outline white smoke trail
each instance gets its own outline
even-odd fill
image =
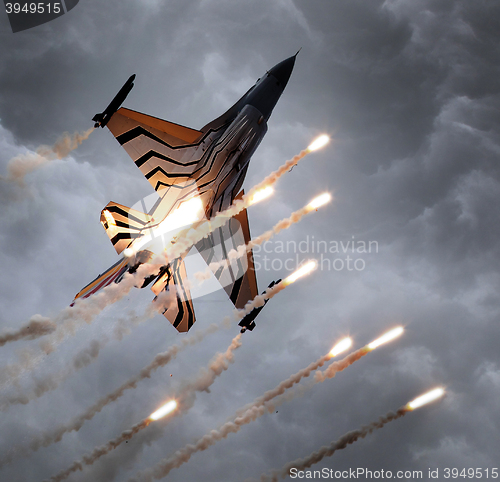
[[[55,331],[56,325],[50,319],[37,314],[32,316],[29,322],[17,331],[10,331],[0,334],[0,347],[7,343],[24,339],[28,340],[32,340],[51,333]]]
[[[0,398],[0,411],[6,411],[11,405],[20,404],[26,404],[50,391],[54,390],[63,382],[77,371],[89,365],[96,360],[103,348],[107,345],[110,340],[105,334],[98,339],[92,340],[88,346],[77,353],[69,364],[61,372],[49,375],[37,380],[34,387],[27,393],[7,396]],[[126,334],[131,334],[131,328],[136,326],[150,319],[163,310],[163,301],[164,293],[160,293],[156,303],[149,305],[144,314],[139,317],[132,312],[127,318],[119,319],[113,331],[114,338],[120,342]]]
[[[156,272],[165,262],[155,260],[155,262],[140,266],[134,275],[126,274],[120,285],[110,285],[88,299],[76,301],[75,306],[80,308],[81,320],[76,315],[75,307],[65,309],[58,317],[62,322],[54,334],[54,338],[39,346],[47,354],[51,353],[59,343],[63,341],[68,334],[74,334],[77,326],[82,319],[87,324],[107,306],[117,301],[127,294],[136,283],[136,279],[141,280]],[[168,254],[167,259],[172,259],[177,251],[181,254],[216,228],[225,224],[229,216],[233,216],[252,203],[252,198],[255,193],[264,187],[277,181],[283,174],[287,172],[312,150],[306,149],[283,165],[250,191],[245,197],[227,210],[216,215],[218,222],[214,224],[207,221],[203,229],[189,230],[190,237],[186,239],[181,238],[183,244],[178,242],[174,245],[175,251]],[[259,295],[247,304],[243,310],[235,310],[234,318],[238,320],[242,318],[256,307],[263,306],[266,299],[269,299],[287,286],[281,283],[266,291],[264,295]],[[24,357],[23,363],[6,367],[4,371],[9,379],[13,379],[32,367],[41,359],[42,355],[36,357],[31,353],[27,353]],[[60,440],[62,436],[67,430],[60,427],[57,433],[32,441],[30,446],[32,450],[36,450],[41,446],[45,446]],[[0,466],[10,462],[16,454],[16,450],[12,450],[10,455],[0,462]],[[69,431],[78,430],[85,420],[78,420]],[[230,322],[230,318],[226,317],[223,323],[226,327]],[[27,453],[26,449],[18,446],[17,451]],[[101,296],[100,301],[96,298]]]
[[[287,161],[275,171],[269,175],[262,181],[251,189],[242,199],[235,202],[226,212],[225,216],[232,217],[250,205],[253,197],[257,192],[269,186],[273,186],[281,177],[292,169],[301,160],[314,150],[308,148],[303,150],[297,155],[296,155],[291,159]]]
[[[314,371],[322,367],[325,363],[331,359],[331,356],[328,354],[321,357],[307,366],[281,382],[274,388],[265,392],[263,395],[257,398],[252,402],[237,410],[236,416],[240,416],[246,412],[246,411],[255,407],[259,407],[264,405],[278,396],[283,394],[284,392],[300,382],[303,378],[307,378]]]
[[[91,420],[94,416],[101,412],[103,408],[121,398],[127,390],[135,389],[140,381],[149,378],[158,369],[165,366],[176,357],[178,353],[187,347],[192,346],[200,342],[208,335],[216,332],[222,327],[229,327],[230,325],[219,325],[213,324],[203,330],[197,331],[190,336],[183,339],[179,344],[171,346],[168,350],[155,356],[152,362],[144,368],[136,375],[128,380],[115,390],[99,400],[91,406],[84,412],[67,423],[59,426],[50,432],[40,436],[32,438],[29,446],[18,446],[11,449],[9,455],[0,460],[0,467],[9,463],[18,456],[26,456],[42,447],[46,447],[61,440],[64,434],[80,430],[84,423]]]
[[[203,331],[197,332],[191,337],[185,338],[180,344],[170,347],[166,352],[158,354],[153,361],[138,374],[127,381],[114,391],[101,399],[89,408],[82,414],[66,424],[62,424],[54,430],[41,436],[33,437],[28,447],[24,446],[13,447],[8,455],[0,460],[0,468],[9,463],[18,456],[26,456],[42,447],[46,447],[61,440],[63,435],[70,432],[79,430],[85,422],[90,420],[106,406],[121,397],[127,389],[135,389],[139,381],[150,377],[154,371],[170,362],[182,349],[200,342],[206,336],[217,331],[222,328],[230,328],[232,319],[237,322],[256,307],[264,305],[266,299],[270,299],[288,286],[282,282],[266,290],[263,295],[258,295],[252,300],[247,303],[243,309],[234,309],[232,315],[225,317],[220,325],[213,324]]]
[[[77,330],[86,324],[90,324],[102,310],[127,295],[134,286],[142,284],[142,280],[157,269],[157,265],[141,265],[134,274],[126,273],[123,279],[119,284],[113,283],[107,286],[90,298],[76,300],[74,306],[69,306],[60,311],[53,319],[43,318],[47,323],[52,323],[55,327],[51,334],[40,340],[38,348],[23,351],[21,362],[3,367],[0,373],[0,387],[13,383],[22,374],[32,369],[68,337],[76,334]]]
[[[227,254],[227,259],[217,262],[210,263],[209,267],[207,270],[195,273],[194,277],[200,281],[210,278],[211,274],[215,272],[222,267],[225,268],[229,266],[233,260],[240,258],[250,251],[255,247],[260,245],[269,240],[275,235],[279,234],[283,230],[287,229],[291,226],[301,221],[302,218],[315,210],[309,204],[294,212],[287,218],[285,218],[280,221],[272,228],[259,236],[250,240],[248,244],[238,246],[238,248],[230,250]]]
[[[132,276],[128,272],[119,284],[111,284],[89,298],[77,300],[74,307],[64,309],[53,322],[58,326],[51,338],[40,344],[41,351],[46,355],[50,353],[70,334],[74,334],[81,320],[88,324],[106,307],[124,297],[136,283],[141,285],[140,280],[157,272],[159,268],[165,264],[165,260],[160,257],[150,263],[141,265]],[[195,228],[187,230],[179,236],[177,242],[164,254],[167,262],[180,256],[215,229],[225,224],[228,219],[247,207],[251,204],[254,194],[266,186],[274,184],[278,179],[312,151],[308,148],[284,163],[281,167],[251,189],[248,194],[225,211],[218,213],[212,221],[205,221]],[[38,352],[28,351],[23,354],[23,362],[5,367],[0,378],[0,387],[9,382],[13,382],[23,373],[33,368],[44,356]],[[92,128],[81,136],[76,134],[71,138],[66,136],[49,150],[61,156],[72,148],[76,148],[79,143],[90,135]],[[259,306],[263,306],[263,301],[259,301]]]
[[[228,328],[231,324],[231,317],[227,316],[220,326],[214,325],[203,331],[199,332],[192,338],[186,338],[180,346],[174,346],[165,353],[157,355],[151,364],[142,370],[140,374],[124,384],[117,390],[106,397],[90,408],[83,416],[78,418],[76,423],[70,426],[70,431],[79,430],[84,420],[89,420],[105,406],[120,397],[127,389],[136,387],[138,380],[151,377],[151,372],[166,364],[177,355],[181,348],[198,343],[208,334],[213,333],[221,328]],[[107,339],[103,338],[89,350],[85,351],[85,357],[88,361],[87,365],[79,363],[73,363],[73,368],[67,367],[66,373],[48,377],[38,382],[35,388],[31,394],[7,398],[0,400],[0,410],[5,410],[12,404],[27,404],[32,400],[41,396],[48,391],[53,390],[72,373],[80,367],[86,366],[97,358],[101,348],[107,343]],[[248,302],[243,309],[233,309],[233,318],[236,322],[241,319],[255,308],[264,305],[266,300],[270,299],[285,288],[288,284],[281,282]],[[156,302],[150,305],[146,312],[136,323],[147,320],[163,310],[164,302],[168,302],[168,298],[172,294],[169,292],[163,292],[158,295]],[[123,336],[125,329],[117,327],[119,331],[119,335]],[[57,429],[58,434],[55,441],[59,441],[62,434]],[[132,280],[134,275],[129,275],[128,281]],[[96,298],[106,291],[96,294]],[[82,300],[84,304],[88,300]],[[51,353],[47,349],[46,354]],[[94,305],[89,305],[94,309]]]
[[[51,338],[39,345],[45,355],[53,351],[57,345],[61,343],[68,334],[74,334],[81,314],[83,322],[88,323],[106,307],[120,299],[128,293],[132,287],[148,276],[157,273],[158,269],[165,264],[165,259],[158,258],[149,263],[141,265],[133,275],[127,273],[124,278],[118,285],[113,283],[85,300],[78,299],[73,307],[65,308],[53,322],[58,326]],[[198,227],[185,231],[173,246],[164,254],[167,261],[180,256],[215,229],[225,224],[229,218],[233,216],[250,205],[254,194],[263,188],[274,183],[293,166],[294,166],[312,150],[306,149],[299,154],[287,161],[278,169],[249,191],[248,195],[237,201],[227,210],[217,214],[212,221],[202,222]],[[43,358],[44,354],[29,352],[25,352],[22,363],[8,366],[3,368],[3,375],[0,379],[0,387],[6,383],[15,381],[22,373],[31,369]],[[66,140],[59,145],[54,146],[54,152],[63,153],[70,146],[75,145]],[[93,129],[87,131],[88,136]],[[283,226],[287,220],[282,220]],[[277,229],[286,229],[282,227]]]
[[[149,419],[145,419],[123,432],[116,439],[112,440],[101,446],[97,447],[88,455],[83,456],[81,461],[75,461],[71,466],[48,479],[43,482],[51,481],[55,482],[59,482],[65,479],[78,470],[83,471],[85,465],[92,465],[97,460],[111,451],[115,449],[123,443],[131,439],[133,436],[149,426],[152,421]]]
[[[241,334],[238,334],[231,342],[225,353],[219,353],[211,360],[206,369],[201,370],[199,376],[193,381],[184,386],[176,398],[178,402],[178,407],[176,411],[176,415],[184,415],[192,406],[196,396],[196,392],[207,391],[221,373],[228,369],[230,363],[234,362],[234,351],[241,346]],[[137,433],[149,426],[153,421],[152,417],[148,417],[124,432],[118,437],[101,446],[94,449],[91,454],[83,457],[81,461],[74,462],[69,468],[50,478],[50,481],[59,482],[65,479],[72,473],[78,470],[83,471],[83,465],[91,465],[100,458],[115,449],[124,442],[131,439]]]
[[[78,431],[86,420],[90,420],[106,406],[121,397],[127,389],[135,388],[140,380],[150,377],[152,372],[158,368],[165,365],[176,356],[180,348],[191,345],[200,341],[208,334],[217,331],[222,327],[227,328],[231,326],[231,316],[226,316],[220,326],[212,325],[202,332],[198,332],[191,338],[184,339],[180,346],[171,347],[167,352],[157,355],[151,364],[141,371],[139,375],[131,379],[109,395],[100,400],[81,415],[72,420],[69,424],[61,425],[55,430],[40,437],[33,437],[28,447],[24,446],[13,447],[8,455],[0,460],[0,468],[9,463],[19,455],[27,455],[43,446],[45,447],[61,440],[64,434],[73,431]],[[189,385],[181,394],[181,406],[186,410],[192,406],[197,391],[206,391],[220,373],[228,367],[224,363],[224,359],[231,361],[228,357],[234,349],[241,345],[240,341],[241,333],[233,341],[226,354],[216,356],[215,363],[211,363],[208,370],[198,378],[196,382]],[[262,295],[258,295],[247,303],[243,309],[234,309],[232,318],[237,321],[257,307],[264,305],[266,299],[270,299],[294,281],[284,281],[266,290]],[[79,465],[76,461],[71,472],[78,469]],[[136,427],[140,430],[140,424]],[[124,437],[128,436],[125,432]]]
[[[36,381],[35,386],[27,393],[25,392],[20,394],[3,396],[0,400],[0,411],[6,411],[10,406],[20,404],[26,405],[33,400],[42,396],[46,393],[55,389],[72,374],[76,371],[87,366],[96,358],[103,347],[110,340],[104,335],[100,340],[92,340],[88,346],[77,353],[73,359],[72,363],[69,363],[65,369],[59,373],[46,376]]]
[[[216,229],[225,225],[228,220],[250,206],[253,202],[254,195],[261,190],[273,185],[286,173],[302,159],[313,150],[307,148],[291,159],[287,161],[275,171],[268,176],[261,182],[252,188],[241,199],[235,200],[231,206],[225,210],[216,214],[212,219],[200,222],[197,226],[185,230],[179,235],[175,244],[166,250],[165,254],[166,260],[172,260],[189,251],[190,248],[207,236]]]
[[[24,178],[27,174],[56,159],[63,159],[72,151],[76,149],[83,141],[87,139],[94,130],[93,127],[81,133],[76,132],[72,135],[66,132],[56,142],[52,147],[44,145],[37,148],[35,152],[29,152],[25,154],[20,154],[11,159],[7,165],[7,177],[0,176],[0,179],[10,182],[17,182],[22,188],[24,185]]]
[[[270,475],[263,474],[260,479],[261,482],[269,482],[267,481],[277,482],[280,478],[285,480],[290,474],[290,470],[294,467],[298,471],[302,471],[321,461],[324,457],[328,457],[332,455],[337,451],[345,448],[350,444],[356,442],[359,438],[363,438],[370,434],[375,430],[382,428],[386,424],[405,415],[409,411],[405,406],[394,412],[390,412],[379,418],[379,420],[357,430],[351,431],[343,435],[337,440],[332,442],[328,445],[322,447],[308,456],[288,463],[280,470],[273,470]]]
[[[298,372],[282,382],[276,387],[255,400],[252,404],[245,409],[239,409],[233,419],[225,423],[216,430],[212,430],[193,444],[189,444],[176,452],[171,456],[160,461],[156,466],[148,470],[141,472],[127,482],[149,482],[160,479],[168,475],[172,469],[176,468],[189,461],[193,454],[207,449],[218,441],[226,438],[229,434],[238,432],[242,426],[252,422],[267,412],[272,413],[277,406],[291,398],[284,392],[305,377],[309,376],[311,372],[326,362],[325,357],[321,357],[306,368]],[[313,384],[321,382],[329,378],[333,378],[338,372],[342,371],[371,351],[367,347],[363,347],[331,365],[324,370],[325,377],[315,377]],[[316,371],[316,375],[321,372]],[[241,416],[237,414],[242,412]]]

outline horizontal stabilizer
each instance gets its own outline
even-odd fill
[[[95,279],[81,290],[76,296],[71,306],[75,303],[76,300],[80,298],[82,299],[87,298],[100,290],[113,283],[119,283],[129,268],[127,259],[121,259],[105,272],[101,274]]]
[[[143,230],[151,220],[151,216],[111,201],[102,211],[100,220],[117,253],[120,254],[133,240],[142,236]]]

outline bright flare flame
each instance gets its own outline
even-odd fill
[[[317,264],[318,264],[316,260],[312,260],[310,261],[283,280],[283,283],[286,285],[293,283],[298,279],[308,274],[317,268]]]
[[[307,149],[310,151],[314,151],[319,149],[325,146],[330,140],[329,136],[325,134],[324,134],[315,139],[308,147]]]
[[[189,226],[202,219],[204,215],[203,202],[199,196],[195,196],[188,200],[183,202],[158,225],[149,229],[147,234],[138,239],[133,245],[134,251],[137,251],[154,239],[160,238],[164,235],[168,233],[171,241],[181,229]]]
[[[388,342],[391,341],[399,336],[403,333],[404,329],[403,327],[396,327],[380,337],[369,344],[366,346],[371,350],[372,350],[383,344]]]
[[[112,226],[116,226],[116,223],[111,213],[106,209],[104,209],[103,212],[103,214],[105,218],[108,225]]]
[[[308,209],[312,210],[317,209],[331,201],[332,197],[329,193],[323,193],[312,200],[307,206]]]
[[[446,391],[442,388],[436,388],[418,397],[412,401],[407,404],[407,409],[414,410],[435,400],[443,396]]]
[[[156,421],[170,413],[177,408],[177,403],[175,400],[171,400],[164,405],[159,409],[149,416],[149,419]]]
[[[180,204],[180,205],[175,211],[168,215],[166,219],[160,224],[159,229],[167,232],[172,229],[189,225],[199,220],[200,216],[203,212],[203,204],[200,197],[196,196]]]
[[[346,337],[339,342],[333,347],[329,353],[330,357],[334,357],[348,349],[352,346],[352,339],[348,337]]]
[[[134,255],[134,250],[131,248],[127,248],[123,251],[123,255],[128,258]]]
[[[267,186],[263,188],[255,192],[255,193],[250,200],[250,205],[252,205],[261,201],[267,198],[273,194],[274,190],[272,186]]]

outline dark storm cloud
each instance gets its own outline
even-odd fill
[[[256,476],[314,450],[337,435],[366,423],[433,383],[443,382],[450,392],[443,406],[426,408],[318,464],[339,469],[359,466],[397,470],[464,465],[494,467],[500,442],[495,402],[500,392],[498,269],[499,170],[499,5],[493,1],[388,0],[202,1],[173,2],[155,1],[86,1],[58,20],[19,34],[2,31],[0,59],[1,176],[10,158],[42,144],[53,144],[62,132],[88,129],[92,115],[102,110],[130,74],[137,73],[136,85],[125,106],[198,129],[226,109],[272,65],[302,48],[289,83],[270,120],[268,134],[253,157],[244,188],[248,189],[309,143],[311,137],[324,130],[335,137],[331,147],[308,157],[278,182],[274,201],[249,209],[252,234],[263,232],[319,192],[334,189],[335,203],[275,238],[300,242],[307,236],[325,240],[377,240],[378,252],[363,256],[367,268],[358,272],[320,270],[276,296],[259,317],[257,328],[239,349],[234,368],[214,384],[211,394],[201,394],[189,414],[149,446],[128,444],[113,463],[102,463],[74,478],[83,481],[90,477],[124,481],[223,423],[230,414],[320,356],[338,337],[351,334],[358,347],[397,322],[407,325],[406,337],[322,385],[241,430],[232,440],[219,443],[169,475],[170,480],[236,480]],[[131,206],[151,189],[107,130],[100,130],[70,156],[27,176],[25,192],[12,185],[0,185],[1,327],[21,328],[35,312],[49,316],[68,304],[78,289],[115,261],[115,254],[99,223],[99,211],[110,199]],[[1,453],[75,416],[125,381],[176,340],[160,317],[134,330],[133,336],[103,349],[98,360],[28,407],[12,407],[2,429]],[[164,379],[147,380],[72,437],[1,471],[6,480],[38,480],[54,473],[141,419],[173,392],[171,383],[188,378],[235,334],[219,334],[173,360]],[[53,359],[54,372],[101,334],[110,335],[110,318],[122,315],[128,304],[149,303],[152,295],[144,290],[103,314]],[[222,297],[195,302],[199,326],[216,321],[231,311]],[[31,341],[2,346],[1,367],[18,362]],[[287,273],[283,269],[258,272],[260,286]]]
[[[141,89],[135,89],[128,102],[144,103],[149,87],[160,93],[162,99],[158,102],[146,102],[146,109],[158,105],[162,107],[161,115],[172,111],[175,97],[194,98],[210,79],[212,67],[216,69],[213,74],[239,76],[230,73],[234,69],[241,69],[240,57],[247,54],[252,64],[262,55],[254,52],[264,48],[263,34],[294,24],[286,21],[292,16],[264,15],[264,1],[251,4],[241,3],[242,10],[236,9],[228,1],[204,2],[198,1],[187,2],[127,2],[113,1],[100,5],[88,2],[77,7],[66,22],[51,23],[15,36],[4,31],[0,78],[0,116],[4,126],[24,142],[39,142],[67,128],[68,124],[88,125],[93,114],[104,107],[132,72],[137,72]],[[271,63],[259,61],[259,75],[285,56],[295,53],[284,49]],[[256,35],[256,45],[247,41],[248,35],[254,35],[254,29],[260,30],[262,36]],[[241,20],[244,16],[251,20],[242,32]],[[241,93],[238,88],[228,100],[231,104]],[[212,117],[220,114],[221,105],[217,102]],[[179,122],[188,120],[200,122],[199,117],[181,118]],[[149,61],[153,57],[155,66],[154,75],[150,75],[152,67]],[[282,8],[271,6],[271,12],[280,12]],[[253,74],[245,72],[249,79],[254,81]],[[209,95],[221,94],[212,90]],[[184,76],[173,75],[184,71]]]

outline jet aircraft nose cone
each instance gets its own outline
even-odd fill
[[[285,88],[292,72],[294,66],[296,55],[281,62],[276,65],[271,69],[270,69],[268,73],[276,78],[281,85],[283,89]]]

